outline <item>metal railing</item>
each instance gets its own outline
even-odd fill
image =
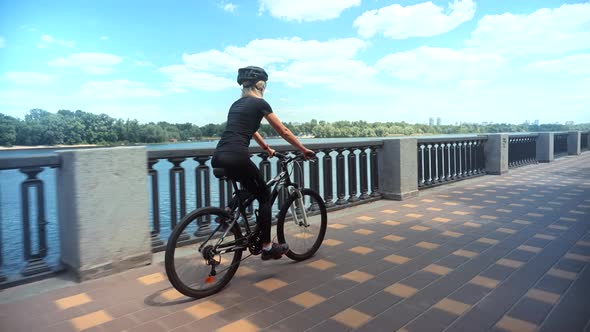
[[[556,158],[565,155],[567,155],[568,151],[568,138],[569,134],[567,133],[554,133],[554,157]]]
[[[0,157],[0,174],[3,179],[3,184],[8,184],[13,192],[20,192],[16,195],[10,194],[0,198],[3,204],[20,206],[20,209],[0,209],[0,287],[19,284],[55,274],[64,269],[59,263],[59,248],[57,220],[56,212],[57,208],[56,195],[48,194],[48,190],[55,190],[56,168],[60,167],[60,161],[58,155],[41,155],[29,157]],[[10,237],[3,237],[3,229],[10,231]],[[49,248],[48,239],[56,246]]]
[[[526,165],[533,164],[537,163],[536,155],[538,134],[521,134],[517,135],[509,135],[508,158],[508,162],[509,168],[514,168]]]
[[[421,189],[476,176],[480,176],[485,174],[484,145],[488,136],[477,136],[475,137],[441,138],[419,138],[417,146],[418,158],[418,187]]]
[[[169,233],[186,213],[193,209],[213,205],[223,207],[228,206],[233,190],[230,184],[213,176],[211,160],[214,149],[188,149],[184,150],[164,150],[148,151],[148,169],[151,201],[150,205],[152,245],[153,252],[163,250]],[[306,187],[310,187],[320,193],[324,199],[329,210],[342,208],[379,199],[377,159],[377,148],[384,143],[380,140],[369,141],[343,142],[324,144],[306,144],[307,147],[317,152],[317,160],[313,162],[305,162],[303,166],[293,172],[294,180]],[[251,148],[251,159],[261,168],[265,181],[277,174],[278,162],[276,158],[269,160],[267,155],[258,148]],[[286,197],[279,196],[273,208],[274,212],[278,211]],[[279,146],[275,147],[278,152],[294,153],[291,147]],[[255,207],[250,207],[250,213]]]

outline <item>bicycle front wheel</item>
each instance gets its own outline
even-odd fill
[[[324,238],[327,226],[327,212],[324,201],[318,193],[310,189],[300,189],[292,193],[287,199],[279,212],[277,224],[277,234],[279,242],[289,244],[289,251],[285,254],[293,260],[300,261],[310,258],[317,252]]]
[[[167,245],[165,255],[165,266],[168,279],[175,289],[187,296],[195,298],[202,298],[213,294],[221,290],[231,280],[239,265],[243,251],[240,247],[242,236],[237,223],[223,236],[228,226],[226,222],[228,216],[223,210],[213,207],[206,207],[187,214],[176,226],[170,236]],[[215,273],[212,273],[212,264],[215,265]]]

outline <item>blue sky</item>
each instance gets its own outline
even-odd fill
[[[145,121],[191,122],[200,125],[225,121],[228,107],[240,94],[235,78],[238,67],[249,65],[264,66],[270,75],[266,97],[281,120],[300,122],[316,119],[329,121],[346,120],[427,122],[429,117],[441,117],[444,124],[460,122],[500,122],[521,123],[527,120],[545,123],[572,121],[590,123],[590,1],[491,0],[401,1],[369,0],[260,0],[242,1],[202,0],[52,1],[0,1],[0,113],[22,118],[33,107],[55,112],[60,109],[80,110]]]

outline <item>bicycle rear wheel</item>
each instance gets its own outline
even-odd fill
[[[226,286],[237,270],[242,256],[242,249],[238,249],[221,254],[215,252],[214,246],[219,243],[219,247],[237,247],[231,243],[241,242],[242,235],[236,223],[222,240],[222,236],[228,225],[223,220],[227,220],[228,214],[221,209],[213,207],[206,207],[187,214],[176,226],[170,236],[167,245],[165,255],[165,267],[168,278],[174,288],[184,295],[195,298],[201,298],[214,294]],[[211,275],[211,264],[214,259],[216,275]],[[207,238],[213,233],[210,239]]]
[[[316,192],[310,189],[300,189],[301,200],[296,192],[292,193],[287,199],[279,212],[277,224],[277,235],[279,242],[289,244],[289,251],[285,254],[290,258],[297,261],[305,260],[313,256],[319,248],[324,238],[327,226],[327,211],[322,197]]]

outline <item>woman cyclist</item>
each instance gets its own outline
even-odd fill
[[[280,136],[293,146],[302,152],[305,159],[313,158],[316,154],[302,145],[289,129],[285,127],[279,119],[273,112],[271,107],[263,98],[266,87],[268,76],[263,68],[252,66],[238,69],[237,83],[242,86],[242,93],[241,98],[234,102],[229,109],[226,127],[213,155],[212,164],[213,168],[224,168],[228,178],[239,181],[246,190],[256,195],[259,205],[257,221],[263,246],[261,260],[278,259],[289,250],[286,244],[271,243],[271,194],[258,168],[250,159],[248,148],[251,138],[254,138],[258,145],[272,157],[275,151],[264,140],[261,135],[257,133],[263,116]]]

